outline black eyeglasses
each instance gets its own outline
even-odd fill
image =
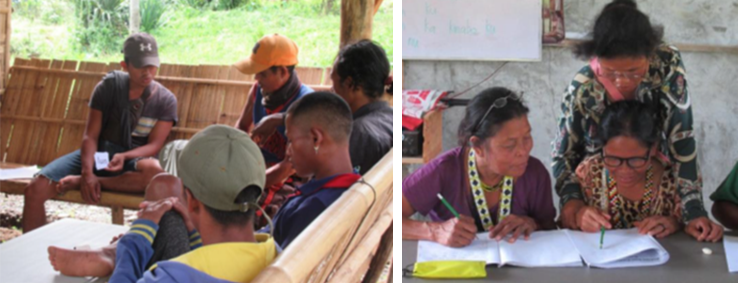
[[[650,148],[644,157],[621,158],[619,157],[604,155],[604,151],[602,152],[603,158],[603,162],[608,166],[613,167],[617,167],[621,166],[624,162],[632,169],[638,169],[642,168],[647,165],[650,159]]]
[[[485,113],[480,120],[479,120],[474,128],[473,133],[476,133],[483,122],[489,114],[493,108],[502,108],[506,106],[508,102],[508,98],[511,99],[517,100],[519,101],[522,97],[522,92],[520,96],[521,97],[517,97],[512,93],[508,95],[507,96],[496,99],[489,107]]]

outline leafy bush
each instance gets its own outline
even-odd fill
[[[203,8],[209,1],[207,0],[178,0],[178,3],[181,5],[186,6],[197,9]]]
[[[101,54],[116,53],[120,51],[120,47],[123,41],[128,34],[128,8],[127,3],[122,0],[74,0],[76,8],[75,18],[77,19],[77,24],[74,28],[74,33],[73,44],[78,50],[86,53]]]
[[[249,1],[245,0],[212,0],[211,3],[211,7],[215,10],[229,10],[237,8],[247,3]]]
[[[161,18],[166,10],[165,4],[159,0],[142,0],[140,3],[140,29],[148,33],[164,24],[166,20]]]
[[[66,14],[71,13],[70,5],[61,1],[28,0],[14,0],[12,4],[14,11],[14,15],[28,18],[32,20],[39,20],[42,22],[50,24],[58,24],[62,22]]]

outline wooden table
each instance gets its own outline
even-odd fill
[[[113,237],[130,230],[126,226],[97,223],[72,219],[62,219],[39,228],[21,236],[0,244],[0,282],[14,283],[51,282],[65,283],[80,282],[106,282],[108,278],[67,277],[54,270],[49,261],[47,249],[50,245],[66,248],[87,245],[94,249],[107,245]]]
[[[729,273],[726,260],[724,248],[722,242],[714,243],[702,243],[698,242],[683,232],[680,232],[658,241],[670,253],[670,259],[666,264],[658,266],[634,268],[605,269],[581,267],[545,268],[522,268],[505,266],[499,269],[496,265],[487,265],[487,279],[481,280],[466,280],[462,282],[514,282],[518,283],[531,282],[568,282],[627,283],[645,282],[652,283],[661,283],[686,282],[697,283],[738,282],[738,273]],[[402,266],[405,267],[414,263],[417,255],[417,241],[402,240]],[[412,278],[403,278],[403,282],[438,282],[438,280],[427,280]],[[713,251],[713,255],[706,255],[701,251],[705,246]]]

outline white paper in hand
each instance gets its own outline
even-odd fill
[[[96,152],[94,155],[95,163],[97,171],[98,170],[102,170],[108,167],[109,161],[109,156],[107,152]]]

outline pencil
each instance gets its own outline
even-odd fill
[[[601,231],[600,244],[599,248],[602,249],[604,240],[605,231],[605,227],[603,226],[601,226],[600,233]]]

